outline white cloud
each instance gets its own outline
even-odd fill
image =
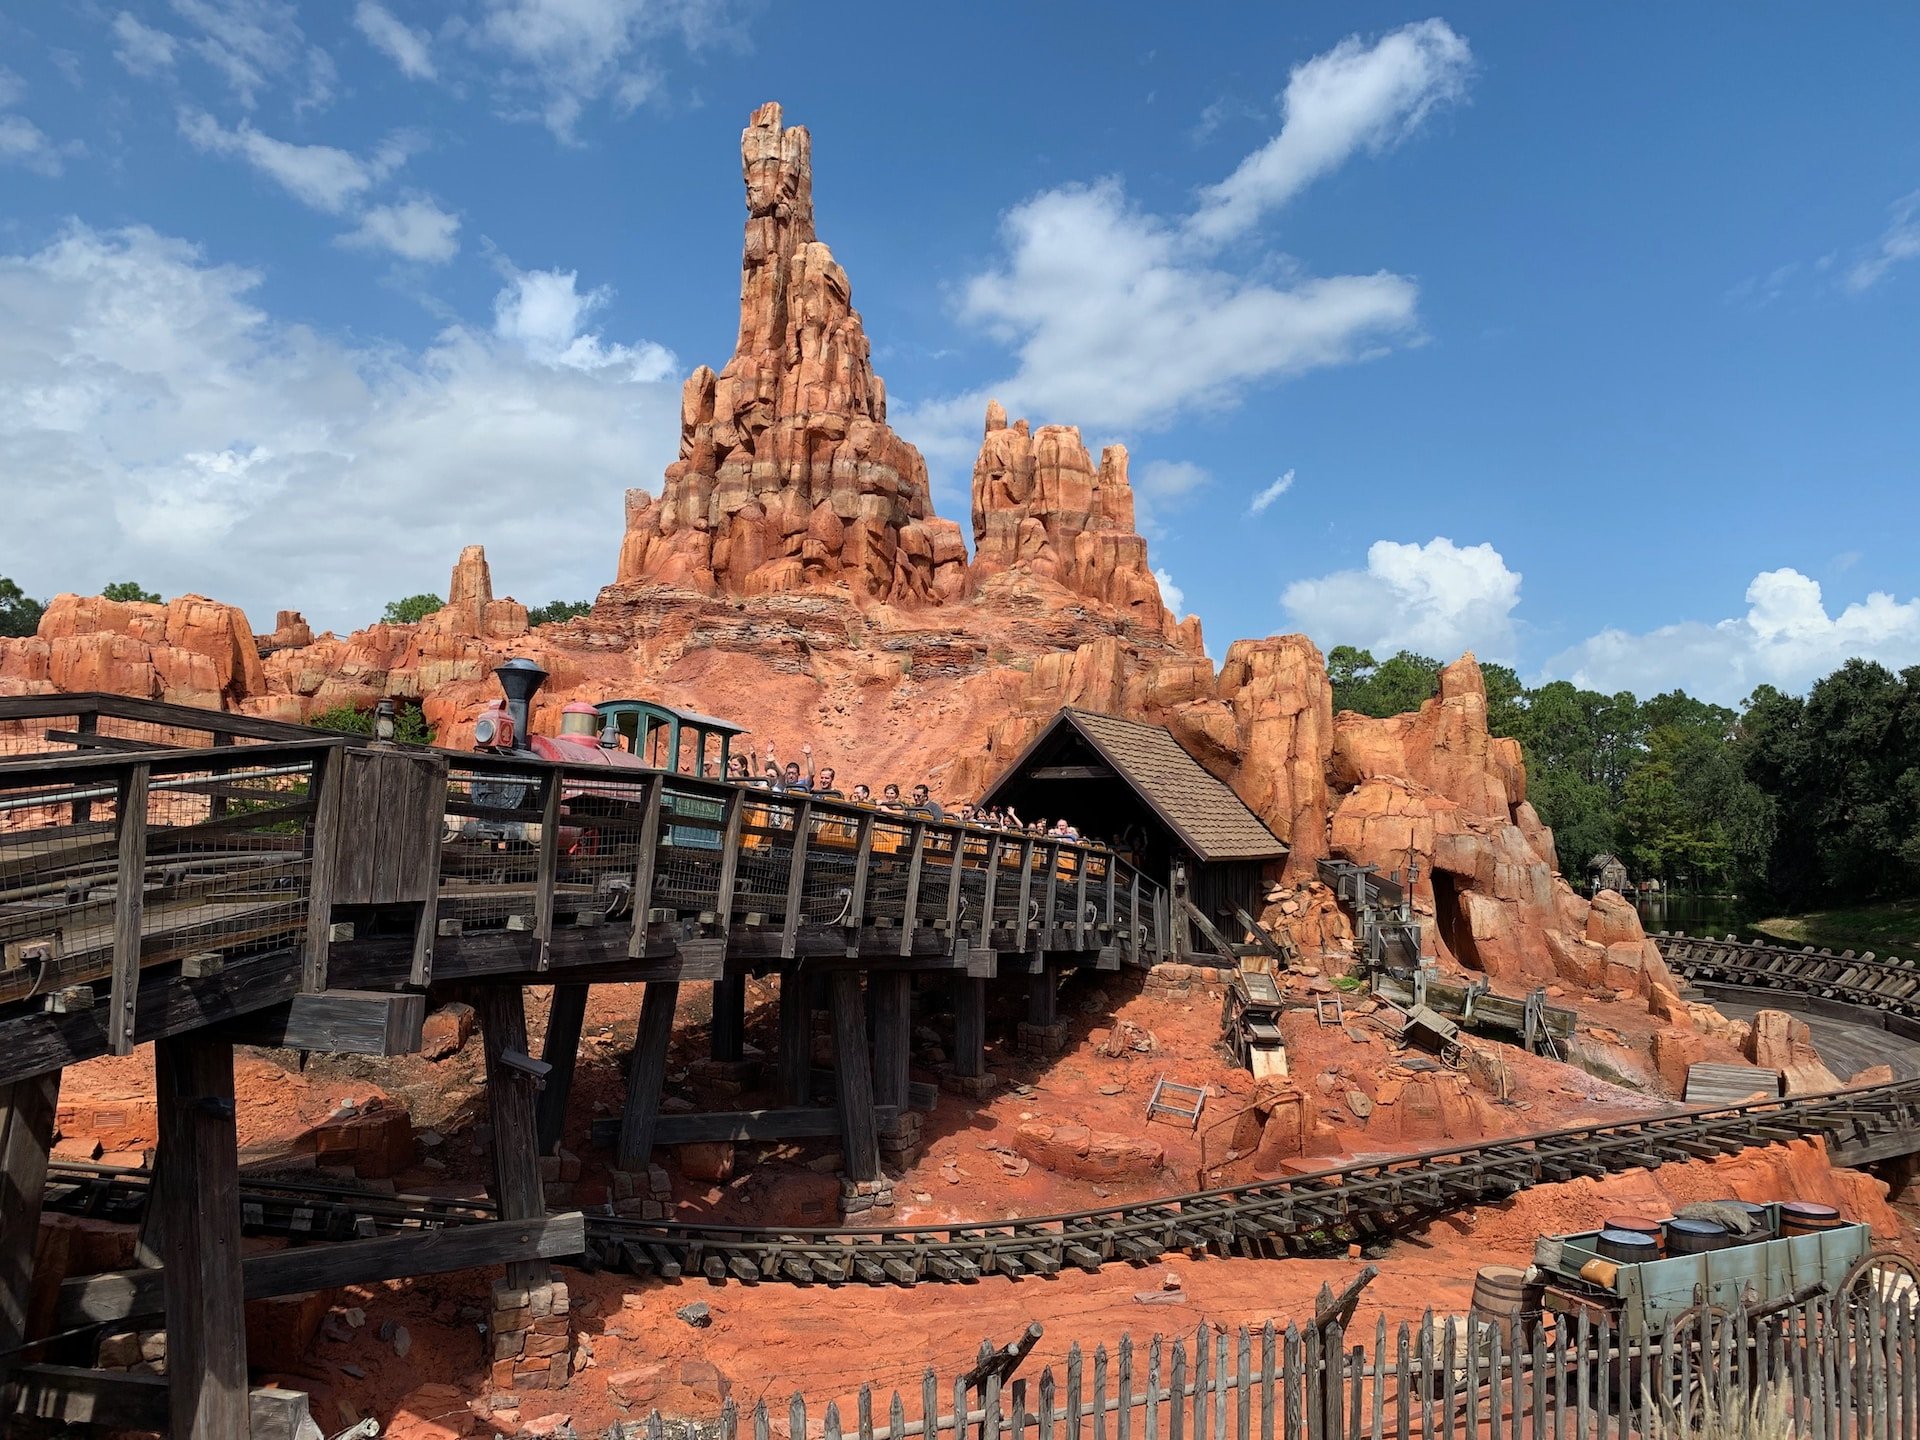
[[[26,97],[27,90],[24,80],[16,73],[0,64],[0,109],[9,108],[19,105]]]
[[[1163,603],[1170,612],[1178,616],[1182,613],[1185,602],[1184,590],[1175,583],[1170,573],[1164,568],[1155,568],[1153,575],[1161,593]]]
[[[309,44],[300,26],[293,0],[170,0],[173,11],[199,34],[188,42],[190,49],[223,77],[243,104],[253,106],[257,93],[271,85],[287,88],[296,82],[304,83],[304,91],[288,93],[296,110],[325,105],[330,100],[338,77],[331,57],[322,48]]]
[[[340,242],[351,247],[385,249],[405,259],[426,263],[443,263],[458,253],[460,220],[427,198],[414,198],[395,204],[372,207],[365,212],[357,229],[342,236]]]
[[[65,159],[83,152],[79,142],[57,143],[29,119],[15,114],[0,114],[0,165],[16,165],[43,176],[54,177],[63,173]]]
[[[354,24],[372,45],[390,58],[406,77],[416,79],[434,79],[436,73],[430,46],[430,36],[425,29],[408,26],[377,0],[360,0],[354,15]]]
[[[1282,131],[1183,217],[1152,214],[1132,202],[1117,176],[1045,190],[1012,207],[1001,219],[1001,259],[971,278],[960,292],[959,315],[1012,349],[1015,373],[971,392],[906,406],[897,421],[937,463],[961,466],[971,452],[978,416],[989,394],[1001,397],[1010,411],[1108,432],[1164,425],[1185,412],[1231,409],[1252,385],[1376,356],[1393,344],[1417,340],[1417,285],[1398,274],[1311,276],[1281,254],[1266,255],[1244,273],[1219,261],[1219,245],[1362,148],[1378,149],[1411,132],[1434,106],[1460,92],[1468,69],[1466,43],[1436,20],[1395,32],[1370,47],[1352,39],[1295,70]]]
[[[394,172],[406,159],[406,145],[401,142],[389,142],[364,159],[333,146],[295,144],[266,135],[244,121],[231,131],[203,111],[182,111],[179,122],[182,135],[201,151],[242,159],[309,206],[336,215],[349,209],[361,196]]]
[[[635,366],[581,367],[543,363],[483,328],[454,323],[418,352],[392,344],[353,345],[274,318],[255,303],[256,272],[208,261],[194,246],[141,228],[108,234],[77,226],[37,253],[0,255],[0,473],[9,477],[9,532],[35,537],[7,555],[8,571],[32,594],[91,588],[125,575],[170,595],[193,589],[241,604],[260,622],[282,605],[304,609],[318,626],[366,624],[386,597],[439,587],[461,544],[486,542],[499,586],[529,599],[588,593],[611,574],[625,486],[654,483],[678,446],[678,384],[635,379]],[[659,347],[597,344],[632,355]]]
[[[531,359],[546,366],[587,371],[625,371],[632,381],[656,381],[670,378],[678,368],[672,352],[651,341],[635,346],[607,343],[599,334],[586,328],[589,318],[609,302],[613,293],[605,286],[580,294],[575,271],[509,271],[507,285],[496,295],[494,333],[518,346]]]
[[[171,34],[147,25],[125,10],[117,14],[110,27],[115,58],[128,71],[137,75],[150,76],[170,68],[175,62],[179,43]]]
[[[1397,29],[1368,46],[1357,34],[1293,69],[1283,99],[1285,119],[1279,134],[1243,160],[1230,177],[1203,190],[1201,207],[1187,220],[1188,231],[1214,242],[1242,233],[1315,180],[1338,168],[1359,148],[1380,152],[1413,133],[1435,108],[1463,97],[1472,65],[1468,43],[1438,18]]]
[[[482,18],[470,32],[475,44],[504,58],[507,66],[499,78],[504,90],[533,94],[536,114],[558,138],[569,140],[586,105],[607,98],[621,114],[648,100],[660,82],[651,49],[664,38],[677,35],[691,50],[731,32],[733,6],[723,0],[484,0]]]
[[[1288,492],[1294,483],[1295,470],[1291,468],[1260,491],[1250,502],[1248,512],[1249,516],[1261,514],[1283,495]]]
[[[1190,461],[1156,459],[1134,468],[1130,476],[1135,500],[1136,529],[1150,538],[1159,538],[1166,533],[1164,516],[1184,504],[1190,496],[1210,483],[1211,477],[1206,469]]]
[[[1511,661],[1515,642],[1513,612],[1519,600],[1522,575],[1507,568],[1502,556],[1488,543],[1460,547],[1447,537],[1437,537],[1423,545],[1379,540],[1368,549],[1366,570],[1347,570],[1289,584],[1280,600],[1294,624],[1325,646],[1351,643],[1382,658],[1403,648],[1444,660],[1471,648],[1483,659]]]
[[[1896,264],[1920,257],[1920,190],[1900,198],[1891,208],[1889,224],[1874,249],[1853,264],[1842,279],[1845,289],[1859,294],[1879,283]]]
[[[1715,623],[1687,621],[1637,635],[1610,628],[1550,659],[1544,673],[1609,693],[1626,688],[1644,697],[1679,687],[1705,699],[1733,706],[1763,682],[1796,692],[1853,657],[1875,660],[1897,669],[1920,662],[1920,596],[1903,601],[1878,591],[1829,615],[1819,582],[1789,567],[1758,574],[1746,590],[1747,613]]]

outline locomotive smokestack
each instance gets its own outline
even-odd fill
[[[521,656],[505,662],[494,671],[506,698],[507,707],[515,725],[516,744],[524,748],[531,743],[530,702],[549,675],[535,662]]]

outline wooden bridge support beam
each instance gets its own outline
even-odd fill
[[[953,1057],[954,1074],[970,1079],[986,1074],[985,1051],[986,1025],[986,980],[961,974],[955,976],[955,1043]]]
[[[627,1099],[616,1149],[616,1168],[635,1173],[645,1170],[650,1161],[654,1134],[662,1102],[669,1047],[680,981],[654,981],[646,984],[630,1071]]]
[[[554,987],[541,1058],[551,1069],[537,1100],[538,1146],[541,1155],[553,1155],[563,1139],[566,1112],[579,1051],[589,993],[588,984],[559,984]]]
[[[714,983],[712,995],[712,1020],[710,1036],[710,1059],[721,1062],[740,1062],[744,1055],[746,988],[745,975],[725,975]]]
[[[516,985],[472,986],[468,999],[477,1009],[483,1038],[497,1200],[502,1220],[528,1220],[544,1218],[545,1206],[539,1169],[538,1124],[533,1076],[509,1060],[526,1061],[527,1039],[523,990]],[[510,1288],[522,1289],[545,1283],[550,1272],[544,1261],[516,1261],[508,1265],[505,1279]]]
[[[779,1033],[776,1059],[778,1074],[778,1093],[781,1104],[788,1106],[804,1106],[811,1102],[812,978],[795,966],[780,969],[779,1014]]]
[[[242,1440],[250,1434],[236,1116],[232,1043],[203,1030],[161,1039],[155,1045],[158,1150],[174,1180],[152,1199],[167,1210],[159,1229],[164,1271],[164,1309],[167,1335],[170,1432],[178,1440]]]
[[[868,1057],[865,1015],[859,974],[852,970],[836,970],[831,977],[830,1001],[835,1049],[835,1070],[838,1104],[842,1121],[845,1175],[853,1181],[873,1181],[880,1177],[873,1079]]]
[[[0,1088],[0,1227],[0,1400],[7,1397],[7,1377],[22,1358],[13,1352],[27,1339],[31,1290],[45,1180],[54,1129],[61,1072],[56,1070]],[[8,1411],[0,1411],[0,1430],[5,1430]]]
[[[1043,956],[1036,961],[1038,968],[1030,972],[1027,978],[1027,1022],[1036,1026],[1051,1026],[1058,1020],[1058,974]]]
[[[911,1042],[911,1006],[912,982],[910,973],[876,971],[869,974],[873,1031],[874,1080],[873,1091],[875,1104],[905,1112],[908,1107],[909,1069]]]

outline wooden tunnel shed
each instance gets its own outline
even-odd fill
[[[1267,867],[1287,855],[1287,848],[1231,788],[1206,770],[1165,727],[1064,707],[983,794],[985,805],[1011,805],[1024,820],[1065,818],[1085,838],[1105,840],[1144,874],[1178,887],[1222,930],[1238,929],[1235,908],[1258,914]]]

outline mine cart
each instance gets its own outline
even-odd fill
[[[1237,1061],[1259,1078],[1284,1078],[1287,1073],[1283,1036],[1278,1022],[1283,998],[1272,974],[1256,971],[1239,971],[1227,989],[1222,1018],[1223,1034]]]

